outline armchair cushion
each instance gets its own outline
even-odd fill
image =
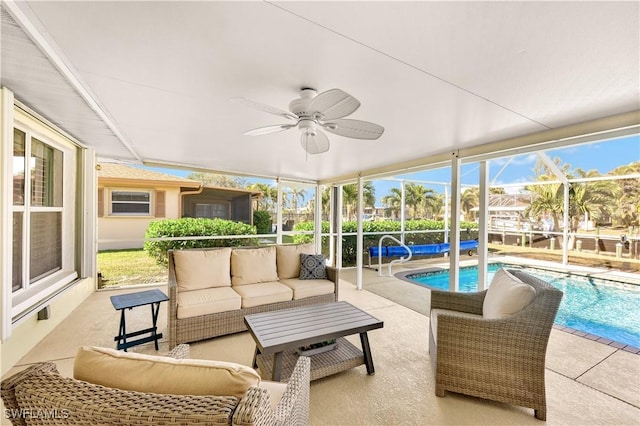
[[[233,286],[278,281],[276,262],[276,250],[274,246],[251,249],[233,249],[231,256],[231,282]]]
[[[260,388],[267,390],[269,396],[269,400],[271,408],[275,410],[282,399],[287,387],[287,383],[278,382],[270,381],[261,381],[259,385]]]
[[[257,372],[247,366],[228,362],[190,359],[175,359],[167,357],[124,352],[108,348],[82,347],[78,350],[74,363],[74,378],[107,387],[148,393],[182,395],[211,395],[243,397],[251,386],[257,386],[261,379]]]
[[[511,274],[502,267],[495,274],[487,291],[483,304],[483,317],[487,319],[496,319],[507,318],[519,312],[532,302],[536,293],[535,289],[530,285],[522,282],[521,280]]]
[[[231,248],[223,248],[219,250],[202,251],[178,250],[174,252],[176,278],[179,291],[188,291],[216,287],[227,287],[231,286],[231,277],[229,272],[230,266]]]

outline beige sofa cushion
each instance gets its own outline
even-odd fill
[[[334,293],[334,284],[332,281],[321,279],[311,279],[303,280],[296,278],[281,280],[279,281],[289,287],[293,290],[293,299],[296,300],[309,297]]]
[[[177,297],[177,315],[178,319],[188,318],[217,313],[241,309],[241,296],[230,287],[218,287],[182,292],[178,292]]]
[[[234,249],[231,254],[231,282],[233,286],[278,281],[276,265],[276,248],[273,246],[254,249]]]
[[[74,363],[74,378],[80,380],[113,388],[150,393],[186,395],[231,395],[242,399],[249,387],[260,385],[260,377],[256,371],[244,365],[227,362],[190,359],[176,359],[158,356],[124,352],[108,348],[82,347],[78,350]]]
[[[483,319],[484,316],[465,312],[449,310],[445,309],[440,309],[436,308],[431,310],[430,317],[430,325],[434,338],[434,340],[437,344],[437,333],[438,315],[448,315],[460,317],[469,318]]]
[[[503,268],[495,272],[495,273],[484,299],[483,306],[483,317],[487,319],[500,319],[510,317],[525,308],[534,298],[536,293],[534,288],[511,274]]]
[[[273,303],[288,301],[292,300],[293,296],[293,292],[291,288],[279,282],[267,282],[265,283],[243,285],[233,288],[242,296],[242,308],[248,308]]]
[[[231,248],[222,248],[213,250],[177,250],[173,252],[177,285],[179,291],[189,291],[215,287],[231,286],[230,269],[230,264]]]
[[[270,406],[272,410],[276,409],[285,392],[287,387],[287,383],[268,381],[261,381],[259,387],[263,389],[267,390],[269,396]]]
[[[308,244],[281,245],[276,246],[276,253],[277,273],[280,280],[292,278],[298,278],[300,274],[300,254],[315,254],[315,249],[314,244],[310,243]]]

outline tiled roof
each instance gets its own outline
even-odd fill
[[[181,183],[191,186],[198,185],[200,182],[178,176],[172,175],[120,164],[112,163],[100,163],[98,170],[98,179],[117,179],[138,180],[157,181]]]

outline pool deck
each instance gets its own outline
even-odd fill
[[[420,300],[423,287],[404,280],[402,276],[421,270],[449,270],[448,259],[444,258],[414,260],[403,264],[395,264],[392,268],[393,278],[420,289],[406,288],[400,292],[396,291],[397,284],[378,282],[372,286],[365,283],[365,289],[389,298],[395,302],[428,316],[428,308],[421,303],[416,303],[416,300]],[[605,268],[601,268],[567,265],[562,265],[555,262],[543,261],[511,256],[492,256],[489,261],[535,267],[560,272],[567,272],[572,274],[626,283],[640,286],[640,274],[617,271]],[[640,348],[628,345],[568,327],[554,324],[555,329],[635,354],[640,354]],[[460,262],[460,267],[477,265],[477,257],[469,258],[463,256]],[[388,274],[388,266],[383,264],[383,272]],[[376,274],[378,273],[375,269],[368,269]],[[392,286],[393,290],[384,287]],[[375,277],[379,278],[391,278],[389,277]]]
[[[340,300],[348,301],[384,322],[384,328],[371,332],[369,337],[376,369],[376,375],[368,376],[363,366],[313,382],[311,386],[310,425],[411,425],[426,424],[455,426],[464,425],[640,425],[640,356],[627,348],[619,348],[557,329],[552,330],[547,352],[546,371],[548,413],[546,424],[534,418],[533,410],[448,392],[443,399],[434,395],[434,377],[428,357],[428,316],[420,313],[428,309],[430,296],[429,289],[392,277],[377,277],[377,271],[363,269],[363,290],[356,290],[356,269],[342,269],[340,277]],[[110,295],[141,290],[135,287],[95,292],[9,371],[5,377],[36,362],[53,361],[64,376],[72,376],[74,358],[78,347],[84,345],[114,347],[114,333],[118,331],[119,314],[110,303]],[[192,358],[221,360],[250,365],[256,345],[247,331],[191,344]],[[131,348],[133,352],[154,354],[168,352],[167,317],[167,303],[161,303],[158,327],[164,334],[157,353],[151,343]],[[149,321],[148,309],[133,309],[126,321],[135,329],[144,327]],[[428,262],[419,262],[394,268],[394,272],[442,265],[446,259],[439,258]],[[166,282],[156,286],[166,292]],[[357,336],[348,336],[357,345]],[[7,424],[3,417],[0,424]]]

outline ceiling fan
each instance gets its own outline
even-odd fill
[[[329,139],[321,129],[342,136],[351,138],[373,140],[378,139],[385,130],[382,126],[365,121],[342,118],[351,114],[359,108],[360,102],[354,97],[339,89],[333,89],[317,94],[316,90],[309,88],[301,88],[300,98],[291,101],[287,111],[240,97],[231,100],[255,109],[295,121],[295,123],[278,124],[262,127],[247,131],[243,135],[264,135],[287,130],[296,127],[301,131],[301,145],[308,154],[319,154],[329,150]]]

